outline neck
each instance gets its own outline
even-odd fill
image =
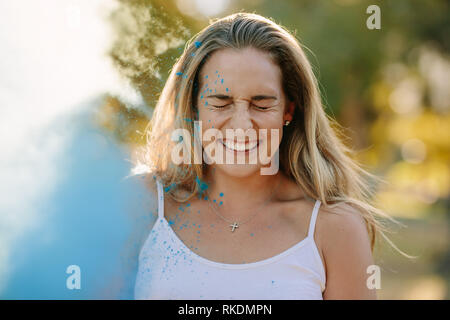
[[[228,213],[228,216],[235,216],[244,217],[248,214],[252,214],[252,209],[256,209],[268,201],[270,197],[274,198],[276,192],[275,188],[279,186],[280,172],[275,175],[260,175],[258,170],[254,174],[244,177],[239,177],[231,176],[219,170],[211,170],[209,166],[206,175],[206,181],[208,185],[207,191],[211,201],[216,200],[216,206],[221,212]],[[218,204],[222,201],[222,205]]]

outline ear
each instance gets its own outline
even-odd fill
[[[294,113],[295,107],[295,103],[292,101],[291,100],[288,104],[287,109],[285,112],[283,120],[286,121],[286,120],[291,121],[292,121]]]

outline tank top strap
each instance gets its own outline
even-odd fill
[[[314,206],[311,216],[310,221],[308,233],[307,237],[314,237],[315,226],[317,217],[319,210],[320,204],[321,206],[321,201],[317,199]]]
[[[164,191],[162,183],[157,179],[156,182],[157,186],[158,198],[158,216],[159,218],[163,218],[164,216]]]

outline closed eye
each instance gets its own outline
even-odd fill
[[[230,105],[231,104],[227,104],[223,105],[211,105],[214,107],[220,109],[220,108],[224,108]]]
[[[254,107],[260,110],[265,110],[271,108],[269,107],[264,107],[253,104]]]
[[[272,108],[270,107],[264,107],[256,105],[253,104],[253,106],[259,110],[266,110]],[[212,107],[217,108],[219,109],[224,108],[230,105],[231,104],[227,104],[223,105],[211,105]]]

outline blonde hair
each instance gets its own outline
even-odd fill
[[[325,206],[344,202],[356,207],[364,219],[369,233],[373,250],[377,233],[381,233],[386,240],[398,250],[395,246],[384,234],[385,227],[379,218],[383,217],[395,221],[383,212],[370,204],[373,193],[366,178],[381,182],[379,178],[366,171],[351,158],[352,150],[343,144],[338,137],[339,125],[327,115],[323,108],[317,82],[308,59],[297,39],[281,26],[272,21],[257,14],[245,13],[237,13],[214,21],[187,42],[184,52],[174,65],[157,103],[151,120],[146,129],[147,141],[142,154],[142,162],[163,182],[172,198],[178,201],[187,201],[199,191],[199,182],[204,176],[203,164],[174,165],[171,160],[171,148],[175,143],[171,138],[171,133],[178,128],[187,129],[193,137],[195,124],[189,119],[196,119],[196,108],[195,104],[199,83],[198,75],[202,66],[212,53],[223,48],[241,49],[247,47],[253,47],[268,53],[281,69],[283,89],[289,100],[295,102],[294,116],[289,126],[285,127],[280,147],[280,169],[303,189],[309,197],[320,199]],[[194,146],[190,146],[192,155]],[[179,194],[186,192],[184,197]]]

